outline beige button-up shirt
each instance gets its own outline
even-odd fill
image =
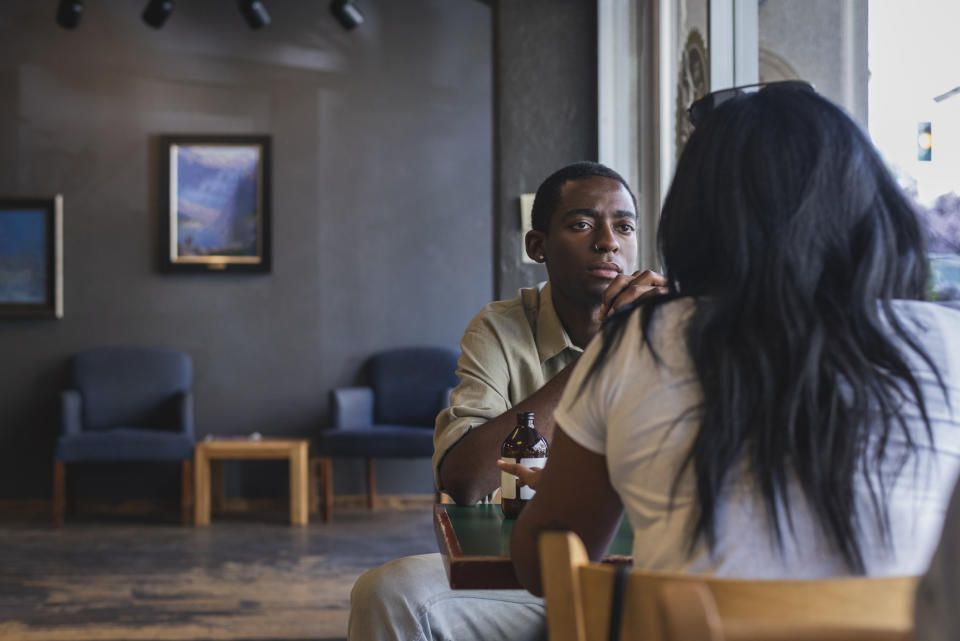
[[[571,341],[560,321],[553,304],[550,282],[527,289],[521,289],[517,298],[487,304],[469,324],[460,343],[461,353],[458,363],[459,385],[451,392],[450,407],[440,412],[435,425],[433,462],[436,486],[442,490],[439,474],[439,466],[448,450],[472,429],[502,414],[534,393],[582,353]]]

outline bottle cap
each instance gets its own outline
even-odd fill
[[[535,412],[517,412],[517,423],[530,426],[532,426],[534,423]]]

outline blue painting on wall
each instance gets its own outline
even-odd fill
[[[269,271],[269,216],[268,181],[269,139],[261,136],[231,137],[168,136],[164,138],[164,150],[167,191],[162,214],[165,220],[161,267],[169,271],[228,270]]]
[[[62,318],[62,199],[59,195],[51,198],[0,199],[0,317],[33,317]]]
[[[40,304],[44,302],[47,290],[46,221],[46,212],[42,209],[35,210],[6,210],[0,217],[0,301],[19,304],[26,303]]]

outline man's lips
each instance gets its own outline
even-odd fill
[[[605,263],[597,263],[592,265],[588,268],[588,272],[593,276],[609,280],[612,280],[619,276],[622,271],[621,267],[615,263],[603,262]]]

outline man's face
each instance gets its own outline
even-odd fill
[[[549,231],[542,239],[542,251],[554,290],[572,302],[589,308],[602,303],[602,295],[612,280],[622,273],[628,275],[635,272],[638,248],[636,210],[629,192],[618,180],[602,177],[589,177],[565,182],[562,186],[560,202],[550,221]]]

